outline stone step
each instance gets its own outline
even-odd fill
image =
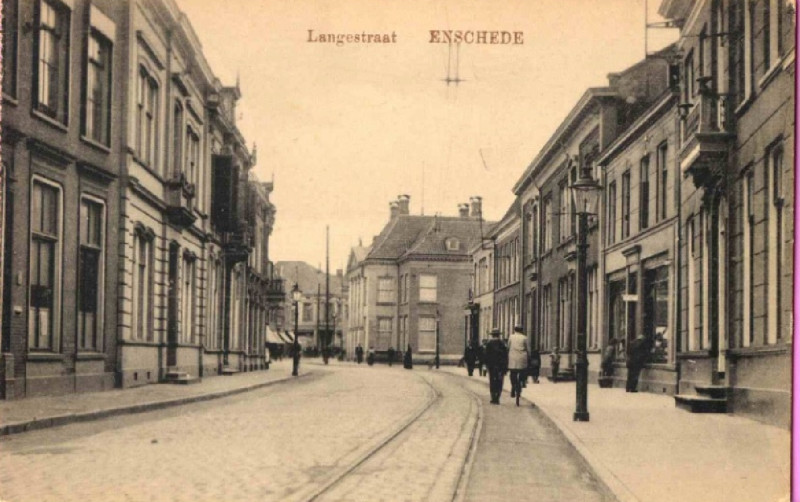
[[[698,395],[707,396],[712,398],[723,399],[727,399],[729,391],[729,387],[720,385],[696,385],[695,390]]]
[[[687,410],[693,413],[727,413],[728,404],[728,400],[724,398],[715,398],[699,395],[680,395],[674,395],[676,407]]]
[[[179,384],[183,384],[183,385],[200,383],[201,379],[197,377],[193,377],[185,372],[173,371],[169,371],[165,376],[164,383]]]
[[[221,373],[223,375],[229,376],[231,375],[238,374],[240,371],[238,369],[231,367],[223,367]]]

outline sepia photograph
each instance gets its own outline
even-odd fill
[[[0,502],[416,501],[785,502],[800,500],[793,430],[800,408],[793,396],[796,300],[796,0],[1,0],[0,77]]]

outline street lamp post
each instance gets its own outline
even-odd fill
[[[294,309],[294,323],[295,329],[293,345],[293,365],[292,376],[298,376],[300,353],[300,348],[298,338],[298,320],[299,302],[302,298],[302,294],[297,283],[295,283],[292,290],[292,297]]]
[[[440,364],[440,324],[439,313],[437,309],[436,315],[435,338],[436,336],[435,343],[435,368],[439,370]]]
[[[587,239],[587,219],[590,214],[595,214],[601,187],[592,179],[589,169],[583,168],[579,179],[574,182],[571,189],[578,217],[577,256],[577,272],[578,276],[577,285],[577,327],[576,394],[576,407],[573,416],[573,421],[589,421],[588,400],[588,370],[587,347],[587,312],[586,308],[587,291],[586,263],[588,246]]]

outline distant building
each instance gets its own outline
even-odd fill
[[[471,308],[471,314],[466,314],[465,326],[469,326],[467,334],[468,339],[471,335],[474,341],[480,342],[489,338],[489,334],[494,325],[493,317],[494,313],[495,265],[494,255],[495,251],[494,241],[490,237],[493,232],[493,225],[485,224],[484,229],[486,237],[478,241],[470,251],[472,257],[473,277],[471,296],[468,300],[467,308]],[[474,326],[468,324],[473,322]]]
[[[468,296],[472,281],[472,260],[470,252],[482,238],[483,221],[480,197],[473,197],[469,209],[462,205],[458,217],[411,215],[409,209],[410,198],[406,195],[402,195],[390,205],[390,219],[361,260],[355,259],[364,253],[364,248],[353,249],[348,267],[351,304],[359,305],[351,314],[352,343],[361,343],[365,350],[373,347],[382,357],[390,346],[400,350],[410,345],[415,357],[432,361],[438,345],[441,359],[456,360],[464,353],[464,299]]]
[[[341,348],[344,342],[342,334],[346,327],[347,298],[345,292],[343,271],[339,268],[335,274],[329,274],[328,293],[327,321],[326,325],[326,275],[324,271],[305,262],[295,261],[278,261],[276,265],[277,273],[283,280],[285,291],[283,326],[278,328],[292,333],[297,332],[301,344],[305,347],[315,347],[321,350],[326,341],[331,348]],[[294,325],[292,290],[296,283],[303,295],[298,307],[298,327]]]
[[[515,199],[509,207],[505,215],[493,228],[489,236],[494,243],[494,285],[492,327],[500,329],[502,338],[506,338],[512,333],[515,326],[521,324],[521,299],[520,290],[521,260],[520,237],[521,233],[520,224],[520,211],[519,200]]]

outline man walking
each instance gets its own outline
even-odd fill
[[[387,351],[388,365],[390,367],[391,367],[394,361],[396,354],[395,350],[393,346],[390,346]]]
[[[508,362],[507,366],[510,371],[511,389],[511,397],[516,397],[516,405],[519,406],[519,402],[523,381],[526,377],[525,372],[527,368],[530,352],[528,339],[523,333],[523,328],[515,325],[513,334],[509,337],[508,356]]]
[[[472,377],[474,371],[476,360],[476,353],[472,340],[467,344],[464,355],[464,359],[468,372],[468,376]]]
[[[357,364],[361,364],[363,360],[364,350],[360,343],[356,346],[355,352]]]
[[[486,344],[484,351],[484,359],[489,373],[491,404],[499,404],[499,399],[502,392],[503,381],[507,368],[507,351],[505,343],[500,338],[500,329],[494,328],[491,332],[491,338]]]

